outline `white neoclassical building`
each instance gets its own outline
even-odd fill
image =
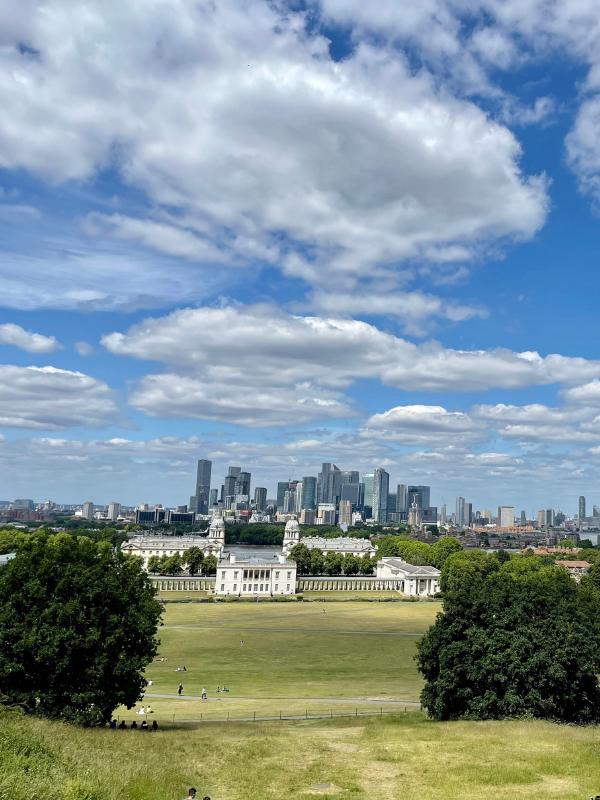
[[[296,562],[288,560],[282,552],[277,559],[248,559],[238,560],[233,553],[228,553],[220,560],[217,569],[215,581],[215,594],[223,596],[231,595],[265,597],[281,595],[294,595],[296,591]]]
[[[121,546],[122,552],[142,558],[144,568],[147,569],[150,558],[154,556],[166,556],[170,557],[176,554],[184,556],[187,550],[193,547],[201,549],[205,555],[215,555],[218,559],[222,554],[225,542],[225,524],[222,516],[215,516],[212,520],[206,537],[197,535],[183,537],[171,536],[134,536]]]
[[[404,594],[411,596],[433,596],[439,592],[440,571],[436,567],[412,565],[398,557],[387,557],[377,561],[377,579],[395,580],[397,590]]]
[[[287,555],[294,546],[300,542],[300,528],[299,523],[296,517],[291,517],[285,524],[283,544],[283,553]]]
[[[318,549],[322,551],[324,555],[332,552],[342,554],[340,555],[350,554],[360,557],[367,555],[371,557],[376,554],[377,550],[368,539],[361,538],[347,537],[323,538],[325,537],[306,537],[302,539],[302,544],[306,545],[309,550]]]

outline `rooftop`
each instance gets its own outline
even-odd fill
[[[302,538],[301,543],[306,545],[310,549],[334,550],[351,552],[356,551],[373,552],[376,550],[368,539],[361,538],[345,537],[328,538],[311,536]]]
[[[416,577],[439,577],[441,573],[437,568],[429,565],[413,565],[400,558],[394,557],[389,557],[381,559],[384,564],[392,568],[399,569],[411,576]]]

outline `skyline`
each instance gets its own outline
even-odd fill
[[[600,505],[600,354],[597,342],[600,162],[600,21],[593,2],[477,0],[468,9],[453,0],[378,5],[367,14],[356,0],[270,4],[225,0],[216,7],[180,0],[176,15],[154,1],[140,6],[81,2],[66,16],[58,0],[44,0],[18,10],[1,9],[0,100],[8,112],[0,124],[0,467],[3,499],[31,497],[65,503],[86,499],[182,504],[190,498],[196,459],[211,459],[214,475],[225,474],[228,464],[245,464],[271,497],[277,481],[315,474],[323,458],[362,474],[383,466],[395,483],[431,485],[433,505],[452,507],[458,495],[482,509],[506,503],[529,512],[551,505],[575,514],[580,494]]]

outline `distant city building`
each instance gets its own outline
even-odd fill
[[[465,509],[466,502],[464,497],[459,496],[456,498],[455,517],[455,524],[458,529],[463,529],[464,527],[468,527],[470,521],[466,517],[466,507]]]
[[[210,490],[212,463],[210,460],[202,459],[197,461],[195,493],[190,498],[189,507],[190,511],[202,514],[207,514],[210,502]]]
[[[578,507],[578,516],[579,520],[585,519],[586,515],[586,500],[585,496],[579,496]]]
[[[329,462],[323,462],[321,471],[318,476],[317,485],[317,504],[335,504],[339,501],[342,479],[342,472],[336,465]]]
[[[407,505],[409,509],[413,504],[413,500],[416,500],[417,506],[422,510],[430,506],[430,486],[418,485],[413,486],[409,485],[407,491]]]
[[[218,489],[214,488],[210,490],[209,501],[209,507],[212,508],[218,504]]]
[[[515,520],[515,508],[511,506],[499,506],[497,520],[498,518],[498,526],[501,527],[506,528],[514,526]]]
[[[398,484],[396,494],[396,505],[395,509],[397,513],[402,514],[407,514],[409,506],[408,503],[408,487],[404,484]]]
[[[362,506],[366,518],[372,517],[373,513],[373,495],[374,473],[367,473],[362,475]]]
[[[417,499],[415,495],[413,495],[412,504],[409,509],[408,516],[408,524],[413,530],[417,530],[421,528],[422,524],[422,516],[423,512],[417,503]]]
[[[320,503],[317,512],[317,516],[315,520],[316,524],[331,525],[335,525],[336,521],[336,506],[332,503]]]
[[[373,474],[373,489],[372,512],[372,517],[376,523],[382,524],[387,522],[389,483],[389,475],[385,469],[381,468],[376,468]]]
[[[317,506],[317,478],[313,476],[304,476],[302,479],[302,492],[300,510],[310,509],[314,510]]]
[[[254,495],[254,505],[256,510],[261,512],[266,510],[267,502],[267,489],[264,487],[256,487]]]
[[[300,523],[307,525],[314,525],[316,516],[315,509],[302,509],[300,513]]]
[[[113,501],[108,504],[107,511],[107,517],[109,520],[116,521],[121,513],[121,504]]]
[[[85,501],[82,506],[82,512],[81,516],[85,519],[90,520],[94,519],[94,503],[91,501]]]
[[[12,508],[16,510],[24,510],[33,511],[35,508],[35,502],[31,499],[26,499],[20,498],[14,500],[12,504]]]
[[[352,523],[352,509],[353,505],[350,500],[341,499],[339,505],[339,517],[338,521],[339,525],[343,525],[350,526]]]

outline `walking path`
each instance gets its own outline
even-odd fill
[[[380,707],[384,706],[397,707],[420,707],[420,701],[396,698],[350,697],[314,697],[310,698],[302,697],[238,697],[212,697],[202,701],[200,695],[187,695],[183,694],[180,696],[176,693],[165,693],[145,692],[143,697],[182,700],[195,700],[205,703],[222,703],[254,702],[259,705],[268,702],[278,701],[283,705],[295,702],[300,702],[308,705],[312,702],[326,702],[333,705],[346,704],[370,704]]]

